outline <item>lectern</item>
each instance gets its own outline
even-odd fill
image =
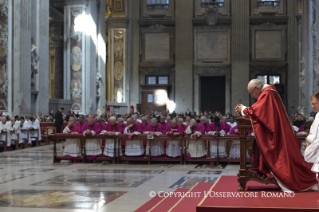
[[[270,179],[265,175],[264,175],[259,172],[258,171],[258,167],[247,167],[246,164],[246,153],[247,139],[248,141],[247,135],[248,131],[252,129],[252,124],[250,119],[239,117],[240,118],[235,118],[237,119],[237,123],[240,140],[240,167],[237,179],[240,185],[239,186],[238,191],[244,191],[246,186],[246,183],[251,180],[259,182],[263,184],[274,184],[278,186],[279,188],[279,186],[275,178]],[[256,142],[254,138],[252,138],[254,143],[255,142]],[[253,151],[257,150],[253,149]],[[255,154],[254,151],[253,156]]]

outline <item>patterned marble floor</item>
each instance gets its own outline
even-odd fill
[[[109,164],[105,163],[93,164],[73,164],[66,161],[56,164],[52,164],[52,154],[53,148],[52,145],[10,152],[0,153],[0,212],[30,212],[31,207],[33,212],[50,212],[54,211],[65,212],[81,212],[96,211],[100,212],[113,211],[117,211],[126,212],[133,211],[146,201],[150,199],[149,195],[150,191],[159,192],[169,192],[177,188],[190,188],[198,182],[213,182],[221,175],[236,175],[240,165],[230,165],[217,167],[216,165],[194,164],[183,165],[175,164]],[[62,144],[57,147],[60,149]]]

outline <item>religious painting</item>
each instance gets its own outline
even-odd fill
[[[81,82],[77,80],[73,80],[72,83],[72,99],[80,99],[82,96],[82,89]]]
[[[82,63],[82,53],[80,47],[76,46],[72,48],[72,70],[75,71],[79,71],[81,67]]]

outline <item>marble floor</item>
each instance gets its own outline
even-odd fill
[[[213,182],[221,175],[236,175],[240,165],[226,165],[218,167],[210,165],[196,164],[181,165],[177,164],[109,164],[105,163],[75,164],[66,161],[56,164],[52,164],[53,146],[51,145],[41,147],[37,147],[10,152],[0,153],[0,212],[30,212],[31,207],[33,212],[51,212],[55,211],[66,212],[100,211],[98,212],[115,211],[125,212],[133,211],[146,201],[150,199],[149,195],[151,191],[158,192],[168,192],[178,188],[190,188],[198,182]]]

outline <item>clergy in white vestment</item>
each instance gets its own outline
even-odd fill
[[[120,156],[122,156],[121,147],[118,142],[119,142],[117,138],[114,145],[114,139],[113,137],[123,133],[122,125],[120,123],[116,123],[116,118],[117,117],[113,116],[109,118],[109,123],[103,125],[103,130],[102,128],[101,134],[112,136],[112,138],[105,139],[105,147],[103,153],[106,156],[110,157],[114,157],[114,150],[116,156],[118,155],[118,151],[120,152]]]
[[[129,118],[129,121],[127,126],[126,126],[124,130],[124,134],[128,135],[128,140],[126,140],[125,147],[125,155],[130,156],[140,156],[144,154],[143,140],[131,140],[132,137],[138,135],[142,134],[142,126],[139,121],[136,120],[134,116],[133,116]]]
[[[29,126],[31,141],[36,141],[36,137],[38,137],[38,141],[42,140],[41,139],[41,135],[40,124],[39,120],[35,119],[34,117],[30,117]],[[28,144],[31,145],[31,144],[32,143]]]
[[[149,140],[151,141],[147,142],[146,151],[146,155],[149,155],[149,149],[151,149],[151,156],[160,156],[164,154],[164,148],[163,141],[161,140]],[[147,125],[145,128],[143,133],[146,134],[151,137],[158,136],[162,134],[163,134],[164,130],[161,124],[159,123],[157,123],[157,119],[156,118],[152,118],[151,120],[151,124]],[[149,144],[150,142],[150,146]]]
[[[195,119],[191,119],[190,121],[190,125],[186,128],[185,133],[195,140],[188,140],[187,143],[188,148],[188,153],[187,157],[196,158],[202,157],[205,156],[207,151],[206,150],[205,145],[203,141],[196,141],[198,140],[196,139],[205,134],[205,127],[200,123],[196,123],[196,121]]]
[[[19,144],[21,142],[23,145],[24,147],[24,143],[23,141],[24,139],[28,139],[28,144],[31,144],[31,139],[30,134],[28,137],[29,127],[30,129],[29,122],[24,120],[26,119],[22,116],[20,118],[20,129],[21,133],[20,140]]]
[[[213,135],[214,136],[218,131],[220,136],[225,136],[229,131],[228,127],[230,128],[225,122],[221,122],[219,117],[217,116],[214,117],[214,121],[215,122],[211,123],[211,129],[212,131],[207,134],[209,134]],[[218,150],[218,157],[227,157],[226,148],[226,142],[221,142],[223,141],[218,142],[218,146],[217,147],[217,142],[216,140],[212,140],[210,143],[210,153],[212,158],[216,158],[217,156],[217,148]]]
[[[10,136],[7,137],[10,137],[10,143],[13,140],[18,140],[19,146],[22,143],[20,137],[21,137],[20,122],[21,121],[16,121],[16,119],[12,116],[11,118],[10,116],[11,125],[9,130],[10,132]]]
[[[236,126],[237,126],[237,124],[234,117],[232,116],[230,116],[229,120],[230,121],[226,123],[231,126],[230,130]],[[230,132],[229,130],[228,135]]]
[[[312,107],[317,113],[314,121],[311,126],[309,134],[306,139],[307,145],[307,146],[304,153],[304,158],[306,162],[313,163],[312,169],[311,170],[316,173],[316,177],[319,182],[318,176],[319,170],[319,92],[315,92],[317,93],[313,94],[311,98],[310,97]]]
[[[7,148],[10,152],[12,150],[11,145],[10,133],[11,121],[7,121],[6,117],[2,116],[4,117],[1,117],[0,128],[0,132],[1,132],[0,136],[0,140],[5,141],[7,141]],[[6,136],[7,134],[7,138],[6,140]]]
[[[66,139],[65,145],[64,146],[63,155],[67,157],[67,159],[72,159],[74,163],[78,163],[78,157],[82,156],[81,155],[80,139],[76,138],[77,139]],[[68,125],[63,129],[63,133],[74,135],[77,134],[81,134],[81,130],[80,127],[75,125],[75,121],[74,117],[71,117],[70,116]]]
[[[101,155],[102,151],[101,146],[101,139],[97,139],[93,137],[101,132],[100,125],[100,124],[96,122],[94,122],[94,118],[95,117],[91,116],[88,118],[88,122],[85,122],[82,127],[81,132],[83,135],[87,137],[85,146],[86,150],[86,156],[87,160],[92,161],[98,156]]]
[[[167,143],[166,152],[167,156],[172,157],[180,157],[181,155],[181,153],[182,145],[180,140],[168,140]],[[174,138],[179,136],[183,136],[184,134],[184,129],[181,125],[177,124],[177,121],[175,117],[171,122],[171,125],[167,125],[167,129],[165,129],[166,135]]]

